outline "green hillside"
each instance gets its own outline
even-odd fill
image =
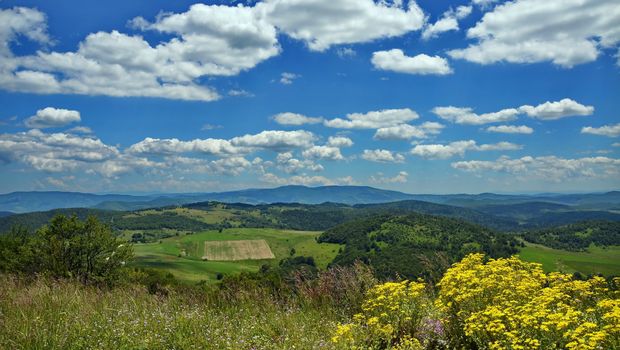
[[[269,229],[257,228],[233,228],[220,231],[214,230],[191,234],[181,234],[152,243],[134,244],[135,260],[131,266],[157,268],[171,273],[178,279],[184,281],[196,281],[205,280],[209,282],[216,281],[218,273],[225,274],[232,274],[247,271],[256,272],[264,264],[278,265],[279,261],[290,256],[293,248],[295,256],[313,256],[318,268],[324,268],[334,259],[340,248],[339,244],[317,243],[315,239],[319,236],[318,232]],[[222,241],[257,240],[264,239],[268,244],[275,256],[274,260],[217,261],[203,261],[204,241]]]
[[[320,242],[346,244],[345,248],[334,260],[335,265],[350,265],[358,259],[372,265],[379,277],[390,278],[399,276],[407,278],[422,277],[435,280],[455,261],[472,252],[483,252],[492,257],[509,256],[517,252],[517,242],[513,237],[495,232],[477,225],[460,220],[420,214],[409,214],[404,216],[382,215],[352,221],[325,231],[319,238]]]

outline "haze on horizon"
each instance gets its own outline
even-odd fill
[[[480,193],[601,192],[620,189],[620,12],[614,0],[538,0],[421,1],[324,0],[196,1],[25,1],[3,0],[0,9],[0,192],[51,190],[103,193],[171,192],[217,192],[249,188],[270,188],[285,185],[362,185],[414,193]]]

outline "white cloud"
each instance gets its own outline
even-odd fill
[[[261,177],[261,181],[271,184],[278,185],[302,185],[306,186],[329,185],[333,185],[337,184],[337,182],[323,176],[317,176],[297,175],[286,178],[280,177],[272,173],[266,173]]]
[[[524,125],[517,126],[515,125],[500,125],[498,126],[491,126],[486,129],[486,131],[491,132],[497,133],[520,134],[531,134],[535,131],[532,128]]]
[[[312,161],[307,159],[303,160],[296,159],[291,152],[286,152],[284,153],[280,153],[276,158],[277,167],[281,170],[289,174],[296,174],[304,170],[309,170],[317,172],[325,170],[323,166]]]
[[[45,133],[37,129],[26,132],[0,135],[0,161],[5,163],[16,162],[22,163],[39,171],[50,172],[87,171],[109,177],[115,176],[120,173],[142,169],[155,169],[161,165],[144,159],[122,154],[116,147],[107,145],[97,138],[64,133]]]
[[[281,75],[280,80],[279,80],[281,84],[288,85],[292,84],[294,80],[299,78],[302,76],[297,74],[286,72],[282,72]]]
[[[554,120],[566,117],[575,116],[587,116],[593,114],[594,110],[594,106],[586,106],[567,98],[561,100],[556,102],[546,102],[537,106],[526,105],[519,107],[519,111],[533,118],[544,120]]]
[[[228,95],[234,97],[254,97],[254,93],[253,95],[252,93],[242,89],[231,89],[228,91]]]
[[[414,1],[407,1],[405,6],[402,1],[395,1],[389,5],[387,1],[359,0],[268,0],[256,6],[265,14],[269,22],[274,24],[282,31],[291,37],[305,42],[312,51],[323,51],[334,45],[360,43],[367,42],[382,38],[399,36],[420,29],[424,22],[424,14]]]
[[[446,107],[436,107],[431,111],[441,118],[458,124],[479,125],[490,123],[495,123],[515,120],[519,114],[519,110],[512,108],[504,109],[497,112],[481,114],[480,115],[473,112],[472,108],[448,106]]]
[[[329,146],[336,147],[350,147],[354,144],[352,140],[350,138],[342,136],[330,136],[328,139],[327,145]]]
[[[472,6],[460,6],[455,10],[451,9],[443,14],[442,17],[433,24],[427,24],[424,29],[421,36],[423,40],[426,40],[437,37],[440,34],[449,31],[455,31],[459,30],[458,20],[468,17],[472,10]]]
[[[23,7],[15,7],[10,9],[0,9],[0,57],[8,57],[12,55],[9,44],[17,39],[17,35],[23,35],[29,39],[43,44],[51,42],[47,33],[46,17],[45,14],[37,10]]]
[[[469,172],[478,173],[488,171],[500,172],[523,175],[542,179],[548,181],[560,181],[567,178],[581,177],[590,178],[612,177],[620,175],[620,160],[601,156],[597,157],[591,157],[570,159],[553,156],[535,157],[529,156],[514,159],[504,156],[494,161],[461,161],[452,163],[453,168]]]
[[[247,148],[241,147],[237,147],[228,140],[218,139],[197,139],[189,141],[182,141],[176,138],[168,139],[160,139],[147,137],[143,140],[130,146],[126,151],[132,154],[167,155],[183,153],[190,153],[192,152],[218,156],[228,156],[247,153],[251,151]]]
[[[336,160],[343,160],[344,158],[341,153],[340,148],[331,146],[314,146],[307,149],[302,152],[302,155],[306,158],[313,159]]]
[[[347,114],[347,119],[338,118],[324,121],[324,125],[332,128],[351,129],[375,129],[393,126],[405,123],[419,118],[417,113],[407,108],[403,109],[389,109],[377,111],[372,111],[364,114],[360,113]]]
[[[303,130],[288,131],[274,130],[267,131],[264,131],[254,135],[249,134],[231,139],[230,143],[235,146],[240,147],[261,148],[275,150],[286,150],[296,148],[307,148],[312,146],[312,143],[316,138],[313,133]]]
[[[393,71],[400,73],[427,75],[444,75],[451,74],[452,70],[449,65],[447,60],[439,56],[431,56],[424,54],[419,54],[413,57],[407,56],[399,49],[393,49],[388,51],[380,51],[374,52],[371,61],[374,67],[381,70]]]
[[[444,107],[436,107],[431,111],[441,118],[458,124],[479,125],[490,123],[508,122],[516,119],[521,114],[525,114],[530,117],[542,120],[553,120],[573,116],[582,116],[591,115],[594,111],[594,107],[583,105],[569,98],[565,98],[559,101],[551,102],[548,101],[537,106],[523,105],[517,108],[508,108],[496,112],[481,114],[474,113],[472,108],[448,106]]]
[[[417,138],[421,139],[429,137],[431,135],[438,135],[444,127],[442,124],[434,122],[425,122],[418,126],[415,126],[407,124],[401,124],[394,126],[377,129],[373,139],[382,140],[407,140],[413,138]]]
[[[45,128],[61,127],[72,123],[81,122],[80,112],[74,110],[60,109],[49,107],[38,110],[34,116],[32,116],[25,120],[25,125],[30,128],[36,128],[40,129]]]
[[[568,67],[596,60],[602,49],[615,48],[620,40],[620,14],[616,0],[515,0],[497,6],[491,11],[486,13],[476,25],[468,30],[467,37],[478,41],[466,48],[449,51],[450,56],[482,64],[489,64],[502,61],[518,63],[550,62],[564,67]],[[485,4],[491,1],[477,1]]]
[[[374,162],[391,163],[400,163],[404,162],[405,158],[402,154],[397,153],[387,150],[383,149],[379,149],[371,150],[366,149],[363,152],[361,157],[366,160]]]
[[[589,127],[584,127],[581,129],[581,133],[585,133],[589,134],[605,136],[610,137],[616,137],[620,136],[620,123],[612,125],[605,125],[599,128],[587,126]]]
[[[463,157],[467,151],[490,151],[513,150],[519,150],[523,146],[508,142],[501,142],[493,144],[485,144],[479,145],[473,140],[465,140],[463,141],[456,141],[445,145],[439,144],[423,144],[414,146],[410,153],[414,155],[429,159],[445,159],[457,156]]]
[[[169,155],[183,153],[199,153],[207,155],[212,155],[224,157],[250,153],[257,150],[265,150],[280,151],[298,148],[310,148],[315,137],[312,133],[303,130],[291,131],[268,130],[257,134],[248,134],[243,136],[235,137],[229,140],[221,139],[196,139],[188,141],[182,141],[176,138],[168,139],[160,139],[148,137],[141,141],[130,146],[126,151],[133,154]]]
[[[285,113],[280,113],[272,117],[275,122],[282,125],[292,125],[297,126],[307,124],[315,124],[323,122],[323,117],[308,117],[304,115],[295,113],[287,112],[283,112]]]
[[[406,183],[408,179],[409,174],[405,171],[400,171],[396,176],[392,177],[385,177],[383,173],[377,173],[377,175],[374,175],[370,177],[370,182],[378,184],[397,183]]]
[[[620,147],[620,142],[616,142],[618,143],[613,143],[612,146],[615,147]]]
[[[22,26],[0,30],[11,35],[0,35],[0,45],[8,49],[1,53],[2,59],[0,66],[0,87],[12,91],[39,93],[60,93],[94,95],[158,97],[172,99],[210,101],[221,98],[216,91],[201,84],[199,78],[206,76],[231,76],[252,68],[263,61],[280,53],[276,28],[262,17],[262,13],[253,7],[195,4],[185,13],[160,15],[153,24],[140,17],[130,22],[138,29],[159,31],[172,38],[153,46],[140,36],[123,34],[117,31],[92,33],[83,40],[75,52],[51,52],[39,51],[34,55],[14,57],[8,46],[20,34],[35,36],[42,41],[46,39],[44,15],[40,13],[38,22],[26,27]],[[8,11],[15,21],[24,21],[31,15],[23,11],[3,10],[1,16],[7,16]]]
[[[337,55],[341,58],[351,58],[356,56],[357,54],[357,52],[353,49],[349,47],[345,47],[343,48],[338,48],[336,51]]]

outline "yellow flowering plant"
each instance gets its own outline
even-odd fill
[[[461,345],[469,343],[481,349],[606,349],[620,348],[620,309],[616,292],[611,292],[604,278],[595,277],[585,281],[575,280],[569,275],[558,273],[545,274],[539,264],[525,262],[515,257],[503,259],[491,259],[485,263],[483,254],[472,254],[452,266],[446,273],[439,284],[440,290],[436,305],[444,315],[444,322],[452,343]]]
[[[400,349],[422,349],[420,342],[413,337],[424,315],[429,304],[423,283],[403,281],[401,282],[389,282],[377,285],[368,291],[365,300],[362,305],[362,313],[356,314],[353,318],[353,322],[339,325],[332,339],[337,348],[348,349],[383,349],[387,348]]]

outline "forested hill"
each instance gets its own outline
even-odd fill
[[[454,262],[473,252],[483,252],[492,257],[500,257],[509,256],[517,252],[518,242],[511,236],[495,232],[486,228],[460,220],[443,217],[413,213],[406,215],[377,215],[348,222],[325,231],[319,238],[319,242],[346,244],[345,249],[340,252],[332,264],[348,265],[360,260],[370,264],[379,276],[386,278],[400,277],[411,278],[422,277],[435,280]]]
[[[210,201],[229,203],[262,204],[283,203],[319,204],[326,202],[341,203],[349,205],[387,203],[408,200],[413,200],[480,210],[492,210],[497,206],[504,206],[517,205],[529,210],[533,203],[539,203],[538,207],[548,206],[550,211],[571,210],[569,211],[588,210],[608,211],[620,209],[620,192],[615,191],[604,193],[576,194],[506,195],[491,193],[469,194],[431,195],[412,194],[363,186],[321,186],[317,187],[295,186],[282,186],[282,187],[263,189],[251,189],[214,193],[181,193],[140,195],[96,194],[72,192],[17,192],[0,195],[0,211],[19,213],[50,210],[61,208],[93,208],[109,210],[130,211],[169,206],[177,206],[192,203]]]
[[[456,218],[497,230],[514,232],[530,229],[535,229],[567,224],[587,220],[620,221],[620,214],[614,212],[585,210],[581,211],[574,210],[570,207],[540,203],[492,206],[484,206],[480,210],[411,200],[397,202],[353,205],[334,203],[311,204],[279,203],[254,205],[241,203],[202,202],[144,210],[128,211],[119,211],[83,208],[68,208],[39,212],[16,214],[0,218],[0,233],[8,231],[12,226],[21,225],[32,231],[42,226],[57,214],[71,215],[76,214],[82,219],[89,215],[93,215],[116,230],[149,230],[168,229],[186,231],[196,231],[229,227],[265,227],[304,230],[326,230],[345,222],[378,214],[405,215],[414,212]]]
[[[529,242],[540,244],[553,248],[560,249],[578,251],[586,250],[590,245],[605,246],[620,245],[620,222],[602,221],[586,221],[582,222],[537,230],[528,231],[523,234],[524,239]]]

